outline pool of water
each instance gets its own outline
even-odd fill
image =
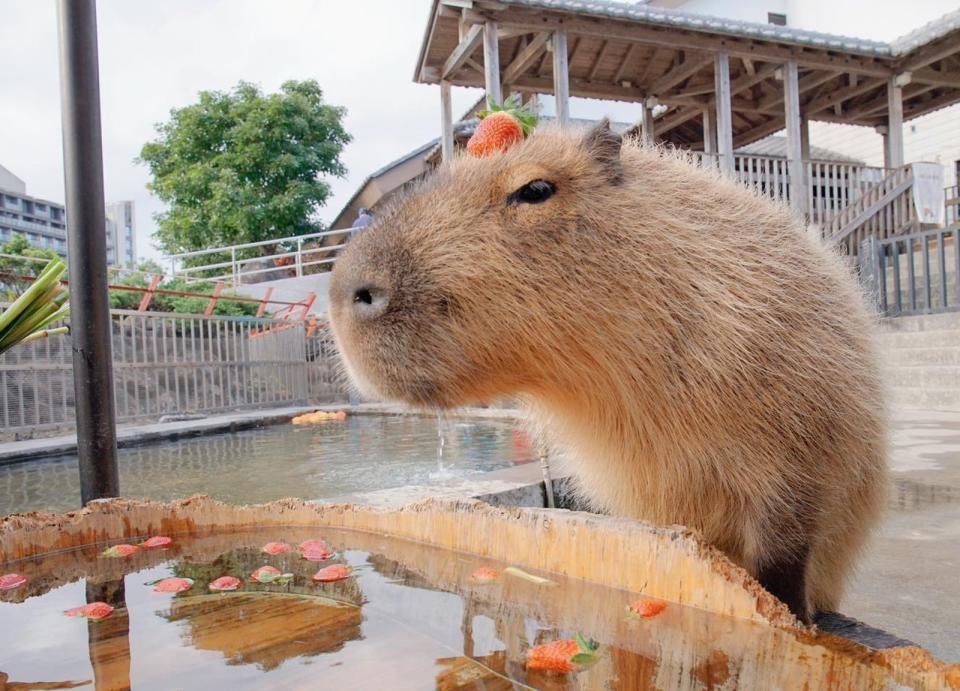
[[[438,420],[430,417],[355,415],[343,421],[330,421],[308,426],[284,424],[250,430],[170,441],[121,449],[118,456],[122,496],[130,498],[169,500],[200,493],[233,503],[258,503],[285,497],[316,499],[412,484],[467,477],[533,460],[533,452],[525,435],[507,421],[443,419],[439,424],[445,434],[441,459],[439,454]],[[0,515],[37,510],[64,511],[79,507],[79,482],[76,456],[64,456],[0,466]]]
[[[373,534],[340,530],[300,528],[175,538],[168,549],[142,549],[122,559],[98,556],[105,545],[89,546],[0,566],[0,574],[15,572],[26,576],[26,583],[0,593],[0,680],[10,688],[259,689],[531,689],[896,688],[889,671],[844,644],[833,646],[829,640],[671,603],[643,618],[629,612],[642,596],[549,573],[509,574],[504,563]],[[576,639],[578,634],[597,646],[573,668],[543,669],[543,645]],[[295,547],[306,539],[324,539],[333,553],[319,563],[302,558]],[[98,601],[115,608],[102,620],[66,617],[65,612]],[[311,576],[332,563],[351,567],[348,576],[336,582],[316,582]],[[265,565],[291,576],[286,582],[256,583],[250,576]],[[176,593],[154,591],[158,580],[172,577],[190,579],[189,589]],[[239,580],[238,591],[213,594],[208,585],[226,575]],[[478,584],[472,576],[480,566],[499,571],[498,580]],[[261,549],[269,540],[291,544],[292,551],[272,556]],[[530,582],[529,575],[547,579],[547,583]]]

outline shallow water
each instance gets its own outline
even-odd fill
[[[331,421],[309,426],[279,425],[251,430],[178,440],[121,449],[118,456],[122,496],[130,498],[168,500],[201,493],[234,503],[258,503],[285,497],[313,499],[468,476],[534,460],[525,436],[506,421],[444,420],[442,457],[438,455],[438,422],[430,417],[356,415],[344,421]],[[0,514],[37,510],[65,511],[79,507],[79,482],[76,456],[61,456],[0,467]]]
[[[0,682],[48,685],[13,688],[183,689],[312,688],[377,689],[577,689],[828,688],[833,681],[849,688],[893,688],[886,674],[846,648],[815,644],[809,636],[672,604],[653,619],[630,617],[624,609],[637,595],[545,573],[556,585],[544,586],[504,574],[496,584],[474,585],[469,576],[479,566],[505,567],[477,557],[365,533],[332,530],[280,529],[177,539],[169,550],[143,550],[127,558],[98,558],[102,545],[0,566],[0,573],[17,571],[30,577],[25,587],[0,593]],[[575,672],[561,673],[528,669],[527,652],[533,646],[579,634],[600,642],[596,661]],[[321,564],[302,560],[296,552],[272,557],[259,550],[268,541],[298,542],[323,537],[337,553]],[[63,610],[101,600],[117,607],[111,616],[101,621],[67,618]],[[264,563],[295,575],[286,585],[255,585],[247,576]],[[354,572],[345,581],[315,584],[309,576],[330,563],[349,564]],[[154,592],[149,582],[169,576],[194,578],[192,590],[174,595]],[[226,574],[243,579],[241,590],[233,593],[209,594],[207,583]]]

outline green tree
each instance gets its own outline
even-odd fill
[[[169,206],[157,216],[158,227],[154,237],[165,252],[174,253],[310,233],[323,229],[313,214],[330,197],[330,185],[318,176],[343,176],[346,172],[339,155],[351,138],[342,125],[345,109],[325,103],[320,86],[314,80],[285,82],[278,93],[265,95],[253,84],[241,82],[230,92],[201,91],[198,103],[171,111],[170,121],[157,125],[158,138],[144,145],[138,160],[149,167],[153,180],[147,187]]]
[[[24,280],[19,277],[35,277],[41,273],[48,261],[59,256],[55,251],[34,246],[21,234],[14,234],[10,239],[0,245],[0,260],[0,300],[10,301],[25,290],[31,284],[31,280]]]

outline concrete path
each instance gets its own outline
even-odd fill
[[[891,451],[891,462],[894,484],[887,515],[862,562],[860,572],[850,585],[842,607],[844,613],[924,646],[944,660],[960,662],[960,412],[898,411],[894,416]]]

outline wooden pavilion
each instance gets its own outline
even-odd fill
[[[911,166],[904,166],[902,123],[960,101],[960,9],[891,43],[697,15],[613,0],[434,0],[415,71],[415,81],[440,85],[443,153],[448,158],[454,149],[450,92],[451,86],[482,87],[495,102],[510,93],[555,95],[557,119],[562,125],[570,120],[570,96],[637,103],[637,120],[644,139],[684,147],[726,172],[783,200],[824,228],[824,236],[847,244],[850,251],[868,234],[882,237],[920,227],[906,200],[913,182]],[[884,169],[809,159],[808,123],[813,120],[873,127],[884,136]],[[785,129],[788,155],[782,163],[735,155],[734,150]]]

